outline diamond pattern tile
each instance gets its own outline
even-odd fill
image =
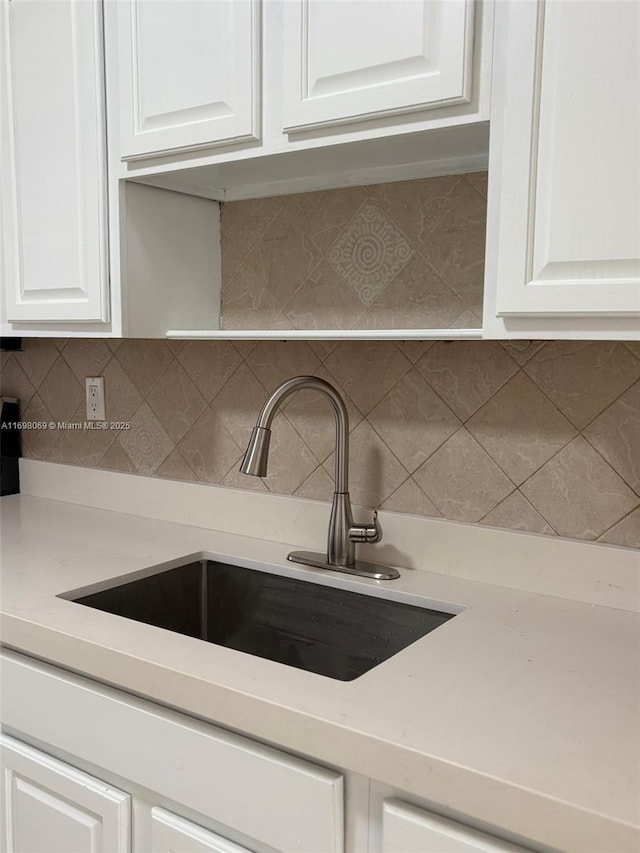
[[[584,435],[625,481],[640,495],[640,380],[623,394],[593,422],[585,430]]]
[[[572,425],[526,375],[520,372],[511,379],[467,422],[467,429],[517,485],[523,482],[569,442],[577,433]]]
[[[226,342],[208,341],[187,341],[177,356],[178,360],[205,400],[209,402],[242,363],[242,357],[238,351],[238,345],[230,346]]]
[[[555,531],[524,496],[518,491],[514,491],[480,521],[482,525],[548,535],[555,535]]]
[[[58,356],[59,350],[51,340],[44,338],[35,338],[33,339],[23,339],[23,351],[15,354],[19,361],[21,367],[27,377],[34,387],[38,389]]]
[[[124,340],[115,353],[115,357],[141,394],[145,396],[165,370],[173,357],[170,349],[164,341],[154,340]]]
[[[71,418],[80,404],[85,398],[85,393],[83,388],[75,377],[61,355],[49,371],[46,384],[40,386],[40,395],[54,421],[65,421]]]
[[[112,356],[111,350],[105,341],[78,338],[69,340],[64,347],[63,359],[69,366],[80,383],[84,386],[85,378],[89,377],[100,376]]]
[[[324,399],[305,392],[290,398],[276,422],[270,474],[265,481],[240,474],[238,467],[251,429],[268,392],[286,377],[306,372],[324,377],[345,396],[352,430],[352,494],[354,502],[400,512],[455,519],[547,535],[563,535],[640,549],[640,346],[639,342],[515,341],[257,342],[65,339],[23,339],[24,352],[1,355],[1,393],[21,399],[23,419],[84,421],[84,376],[105,376],[107,419],[132,425],[120,431],[24,431],[24,455],[62,463],[288,494],[328,501],[333,491],[334,417]],[[222,212],[223,269],[222,328],[471,328],[479,326],[481,314],[486,197],[486,172],[227,203]]]
[[[408,477],[408,473],[365,419],[353,432],[351,438],[351,456],[350,489],[353,504],[374,508],[380,506]],[[335,457],[333,453],[322,465],[332,478],[334,473]]]
[[[579,342],[556,341],[547,343],[523,368],[530,377],[554,402],[576,427],[582,429],[608,406],[640,376],[640,363],[622,343],[612,342]]]
[[[170,364],[162,378],[162,382],[155,385],[147,396],[147,401],[173,441],[178,442],[195,421],[206,406],[205,400],[182,367],[175,361]]]
[[[293,195],[277,198],[225,203],[222,215],[222,328],[423,328],[478,327],[482,311],[482,258],[484,247],[486,172],[463,176],[457,175]],[[464,252],[455,254],[455,242],[462,239]]]
[[[219,484],[232,466],[239,463],[242,453],[240,446],[229,433],[217,415],[211,408],[207,407],[179,443],[178,448],[199,481]]]
[[[429,517],[441,517],[441,513],[428,497],[424,493],[417,484],[414,479],[410,477],[393,493],[383,502],[381,509],[407,514]]]
[[[513,490],[513,484],[490,457],[463,427],[431,456],[414,474],[414,479],[439,510],[445,518],[461,521],[475,522],[480,520]]]
[[[338,382],[339,386],[347,392],[361,412],[366,415],[398,381],[401,377],[411,369],[411,363],[396,345],[375,341],[359,341],[357,342],[340,342],[325,361],[325,365]]]
[[[368,419],[376,431],[408,471],[412,473],[460,427],[460,421],[415,369],[410,369],[371,412]]]
[[[637,508],[601,536],[598,541],[619,546],[640,549],[640,508]]]
[[[518,366],[498,343],[479,341],[462,341],[460,342],[439,342],[432,346],[417,363],[417,368],[424,378],[463,422],[468,418],[517,372]]]
[[[590,540],[596,539],[610,527],[619,521],[639,504],[639,499],[624,482],[582,436],[578,436],[526,482],[520,489],[539,512],[561,536]]]

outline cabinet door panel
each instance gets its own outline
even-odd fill
[[[101,2],[78,0],[3,0],[0,39],[2,46],[0,76],[1,101],[0,162],[4,256],[3,280],[9,321],[108,321],[108,295],[105,133]]]
[[[527,853],[524,849],[456,823],[396,801],[390,800],[383,804],[383,853]]]
[[[70,766],[7,736],[0,736],[2,754],[2,808],[4,817],[5,849],[14,853],[33,853],[40,850],[49,853],[127,853],[130,849],[130,800],[129,796]]]
[[[555,318],[576,317],[627,318],[640,315],[640,85],[640,5],[619,0],[608,2],[524,2],[497,4],[497,44],[502,43],[503,59],[494,67],[501,93],[495,93],[490,174],[495,189],[490,191],[488,257],[495,253],[496,297],[486,324],[494,323],[496,315],[506,321],[523,317]]]
[[[285,131],[327,126],[468,101],[470,97],[473,24],[473,3],[468,0],[396,0],[392,3],[382,3],[377,0],[289,0],[285,5]]]
[[[151,814],[152,828],[152,853],[174,853],[179,850],[187,850],[191,853],[251,853],[248,849],[231,842],[226,839],[176,815],[162,808],[154,807]]]
[[[151,154],[258,138],[259,80],[259,0],[121,0],[118,7],[119,25],[121,92],[121,153],[124,160]]]

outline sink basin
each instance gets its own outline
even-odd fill
[[[200,559],[131,581],[121,580],[118,585],[72,599],[80,604],[284,664],[343,681],[357,678],[452,618],[452,614],[279,575],[205,559]]]

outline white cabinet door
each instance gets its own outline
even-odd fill
[[[189,853],[251,853],[248,849],[231,842],[226,839],[176,815],[160,807],[154,807],[151,812],[152,832],[152,853],[177,853],[177,851],[189,851]]]
[[[260,83],[259,0],[119,0],[118,11],[121,117],[121,155],[125,160],[151,154],[256,139],[259,135],[259,87]]]
[[[3,256],[1,275],[8,321],[108,321],[108,286],[104,93],[102,26],[102,4],[96,0],[1,0],[0,43],[0,174]]]
[[[387,800],[383,806],[383,853],[525,853],[524,848],[518,847],[493,837],[397,801]]]
[[[580,330],[640,337],[640,4],[618,0],[606,2],[558,2],[524,0],[497,4],[491,139],[485,329],[502,337],[544,334],[548,330],[575,337]]]
[[[465,102],[470,99],[473,31],[473,0],[394,0],[388,3],[377,0],[284,0],[285,30],[284,75],[284,128],[287,132],[324,127]]]
[[[4,836],[2,848],[11,853],[102,853],[127,853],[130,849],[130,799],[128,795],[108,785],[10,737],[0,736],[2,778],[0,782],[1,789]]]

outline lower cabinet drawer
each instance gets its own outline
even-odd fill
[[[187,850],[191,853],[251,853],[248,848],[240,846],[160,807],[154,807],[151,811],[152,833],[152,844],[151,853],[173,853],[178,850]]]
[[[344,846],[344,796],[342,775],[245,738],[56,668],[10,652],[1,653],[3,690],[2,723],[11,733],[41,742],[158,794],[160,800],[174,802],[276,850],[291,853],[342,853]],[[156,833],[176,833],[180,830],[159,811],[155,813]],[[225,847],[206,846],[196,849],[225,851]]]
[[[395,800],[386,800],[383,805],[383,853],[527,853],[524,848],[517,846],[414,807]]]

